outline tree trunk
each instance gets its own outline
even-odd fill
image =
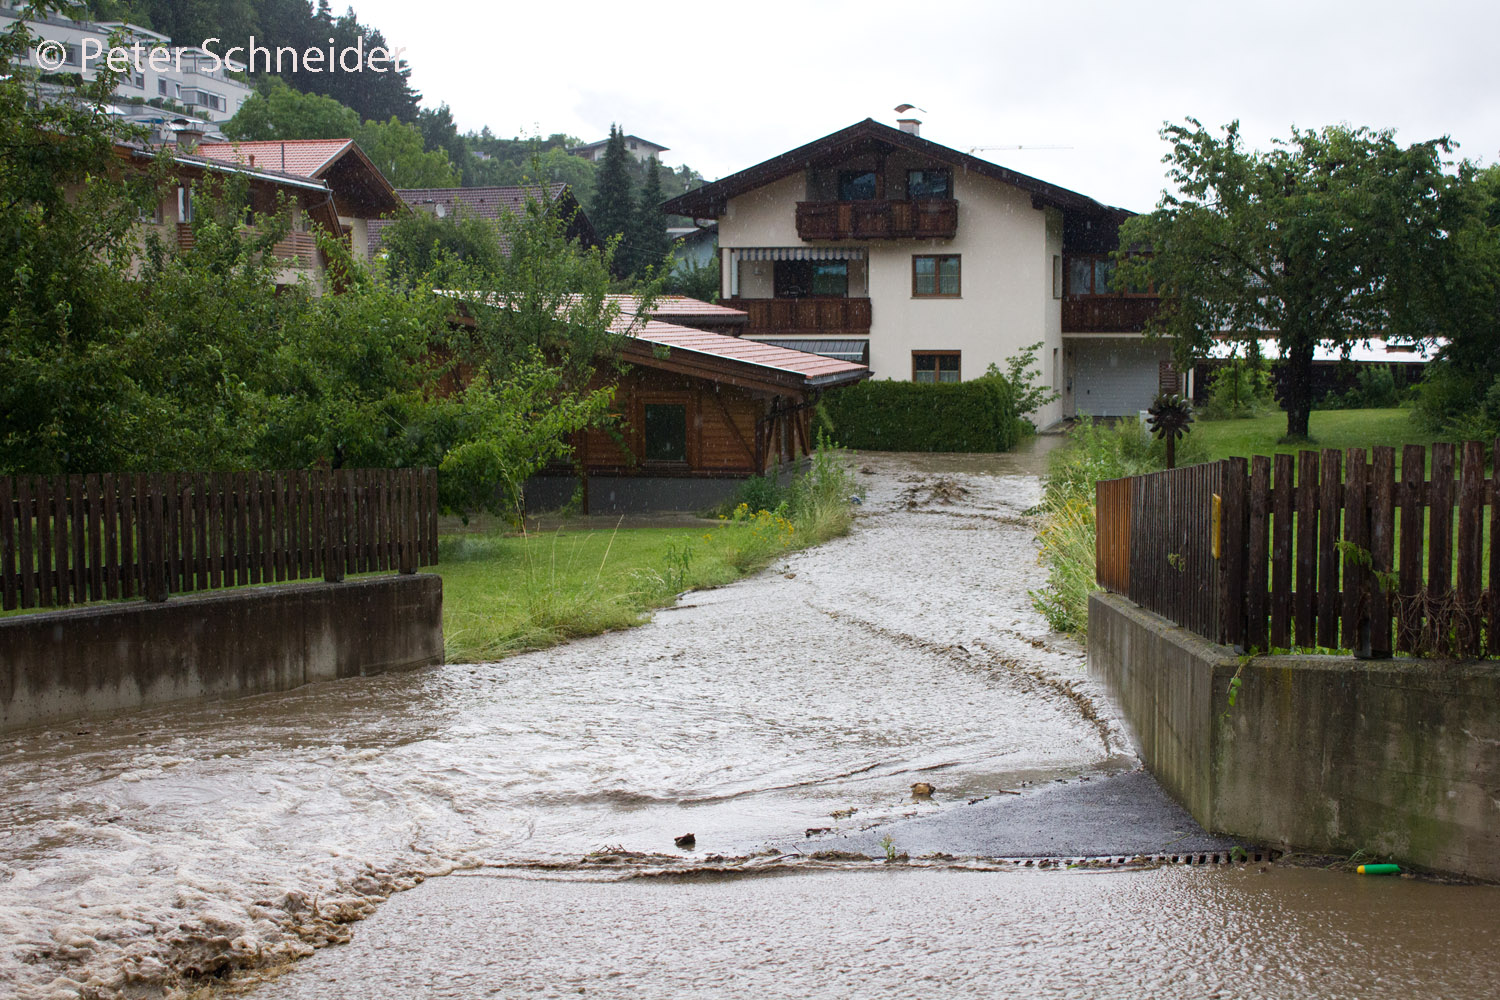
[[[1304,339],[1299,337],[1288,345],[1283,362],[1282,402],[1287,414],[1287,436],[1291,438],[1307,438],[1309,433],[1309,421],[1312,398],[1312,364],[1314,344],[1311,338]]]
[[[1175,469],[1175,437],[1172,433],[1168,433],[1165,438],[1166,456],[1166,469]]]

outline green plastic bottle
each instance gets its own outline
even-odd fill
[[[1401,870],[1400,866],[1396,864],[1362,864],[1357,867],[1358,873],[1368,875],[1392,875],[1399,874]]]

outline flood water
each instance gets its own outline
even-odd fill
[[[1467,950],[1466,939],[1496,941],[1498,891],[1392,881],[1360,887],[1348,876],[1301,871],[1056,873],[816,869],[776,850],[761,857],[786,875],[621,878],[612,866],[557,870],[597,851],[677,855],[634,863],[633,873],[713,864],[829,828],[829,838],[883,821],[959,808],[970,798],[1135,768],[1128,740],[1071,641],[1047,633],[1026,592],[1042,583],[1025,511],[1039,497],[1034,458],[930,459],[884,456],[860,460],[868,494],[852,536],[785,559],[753,580],[687,597],[648,626],[502,661],[314,685],[284,694],[144,713],[11,735],[0,746],[0,997],[149,996],[200,989],[225,972],[264,971],[351,936],[255,991],[255,996],[501,996],[568,993],[781,996],[964,996],[964,980],[1052,996],[1090,995],[1086,981],[1132,983],[1130,955],[1167,962],[1190,986],[1178,995],[1385,995],[1380,983],[1446,982],[1459,962],[1472,982],[1495,984],[1496,959]],[[1241,989],[1263,945],[1284,990]],[[1333,956],[1343,948],[1377,949],[1344,974]],[[1292,983],[1365,983],[1341,994]],[[911,797],[917,780],[938,786],[931,800]],[[862,980],[819,979],[833,965]],[[692,831],[691,850],[672,843]]]

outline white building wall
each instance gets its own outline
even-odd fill
[[[1053,297],[1053,256],[1062,254],[1062,216],[1056,209],[1034,209],[1028,192],[954,168],[954,195],[959,204],[956,238],[949,240],[850,241],[868,249],[868,293],[871,300],[870,363],[876,378],[907,380],[912,376],[912,351],[961,351],[961,377],[966,380],[981,376],[992,363],[1004,370],[1007,360],[1028,344],[1043,343],[1036,355],[1043,385],[1062,384],[1061,300]],[[720,248],[814,246],[797,238],[794,203],[807,199],[807,176],[798,173],[731,199],[720,219]],[[917,298],[912,295],[912,257],[923,254],[958,254],[961,258],[961,298]],[[770,263],[741,262],[738,293],[747,299],[772,296]],[[1050,404],[1031,418],[1041,427],[1061,418],[1061,402]],[[887,169],[904,183],[906,167],[928,165],[917,161],[904,162],[893,156]],[[862,295],[860,267],[850,265],[850,295]],[[724,294],[731,292],[726,264]]]

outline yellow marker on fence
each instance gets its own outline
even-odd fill
[[[1221,512],[1222,500],[1220,495],[1216,493],[1212,495],[1211,540],[1212,557],[1216,559],[1220,558],[1221,546]]]

